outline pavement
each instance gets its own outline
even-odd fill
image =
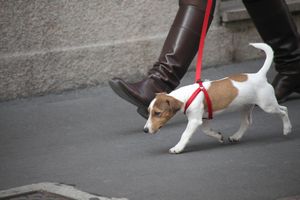
[[[183,115],[179,114],[156,135],[148,135],[143,133],[144,120],[135,111],[135,107],[116,96],[109,87],[97,87],[89,89],[67,92],[57,95],[50,95],[46,96],[0,103],[0,190],[6,190],[12,188],[36,183],[47,182],[62,183],[75,186],[79,189],[90,193],[108,197],[125,198],[132,200],[197,200],[201,199],[216,200],[251,200],[291,198],[300,195],[300,123],[299,118],[300,98],[296,95],[289,101],[283,104],[288,107],[290,119],[293,126],[293,132],[288,136],[282,136],[282,121],[278,116],[267,114],[257,107],[254,109],[252,125],[240,143],[232,145],[228,143],[220,144],[212,138],[206,136],[200,131],[193,138],[184,153],[177,155],[170,155],[167,150],[177,143],[186,125],[186,120]],[[202,76],[209,79],[221,78],[230,74],[242,72],[255,72],[262,66],[263,60],[255,60],[246,62],[209,68],[203,71]],[[214,128],[220,131],[227,138],[239,128],[239,113],[233,113],[216,117],[212,124]],[[182,81],[182,85],[191,84],[194,78],[194,72],[189,72]],[[268,75],[271,79],[274,75],[273,69]]]

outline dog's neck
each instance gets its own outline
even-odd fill
[[[175,90],[168,94],[171,96],[185,104],[194,92],[199,88],[199,84],[197,83],[195,83],[193,84],[181,87]],[[203,84],[206,89],[210,86],[210,82],[208,80],[207,82],[203,82]]]

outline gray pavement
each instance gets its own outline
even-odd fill
[[[169,155],[167,150],[176,143],[185,127],[186,121],[183,115],[179,115],[174,119],[156,135],[147,135],[142,132],[145,120],[137,115],[134,107],[119,98],[107,87],[99,87],[91,89],[69,92],[62,94],[1,103],[0,108],[0,190],[8,189],[13,187],[42,182],[56,182],[74,185],[81,190],[103,196],[126,198],[134,200],[197,200],[201,199],[218,200],[229,200],[278,199],[300,194],[300,127],[298,111],[300,107],[300,101],[297,96],[285,104],[289,109],[290,118],[293,126],[293,133],[285,138],[282,134],[282,123],[279,117],[265,113],[256,107],[253,114],[253,124],[239,144],[221,144],[201,133],[195,135],[184,153],[179,155]],[[213,67],[203,71],[203,78],[215,79],[237,72],[255,72],[262,66],[262,60],[217,67]],[[240,116],[236,113],[216,117],[213,123],[213,127],[220,131],[227,137],[237,130]],[[193,82],[194,72],[187,74],[182,84],[188,84]],[[273,70],[269,76],[275,75]]]

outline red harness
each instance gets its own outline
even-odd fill
[[[210,98],[207,91],[203,85],[201,79],[202,61],[203,53],[205,38],[208,27],[209,20],[212,4],[212,0],[208,0],[205,12],[205,17],[203,23],[202,29],[199,46],[197,62],[196,69],[196,76],[195,80],[199,85],[199,87],[192,95],[188,100],[185,105],[184,111],[185,115],[188,108],[200,92],[202,91],[204,94],[207,106],[208,112],[208,119],[212,119],[213,118],[213,114],[212,105]]]
[[[200,92],[202,91],[204,94],[207,106],[208,114],[208,119],[212,119],[213,117],[212,105],[211,100],[209,96],[207,91],[203,85],[201,81],[199,83],[198,81],[199,87],[192,95],[188,100],[185,105],[184,112],[185,115],[188,108]]]

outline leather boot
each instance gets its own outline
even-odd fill
[[[300,37],[297,28],[289,11],[286,2],[283,0],[242,0],[249,13],[262,39],[274,49],[274,56],[275,68],[278,72],[272,84],[275,90],[275,94],[279,102],[284,102],[291,93],[300,91]]]
[[[155,97],[156,93],[164,92],[168,93],[173,90],[179,85],[180,81],[186,72],[190,64],[198,50],[198,46],[200,39],[201,31],[205,13],[206,5],[206,0],[179,0],[179,9],[166,39],[160,55],[157,62],[154,65],[149,71],[147,77],[140,81],[135,83],[129,83],[119,78],[114,78],[109,81],[111,88],[122,98],[134,105],[138,107],[137,112],[145,118],[148,118],[148,107],[150,103]],[[212,21],[212,17],[215,5],[215,0],[213,4],[209,24]]]

